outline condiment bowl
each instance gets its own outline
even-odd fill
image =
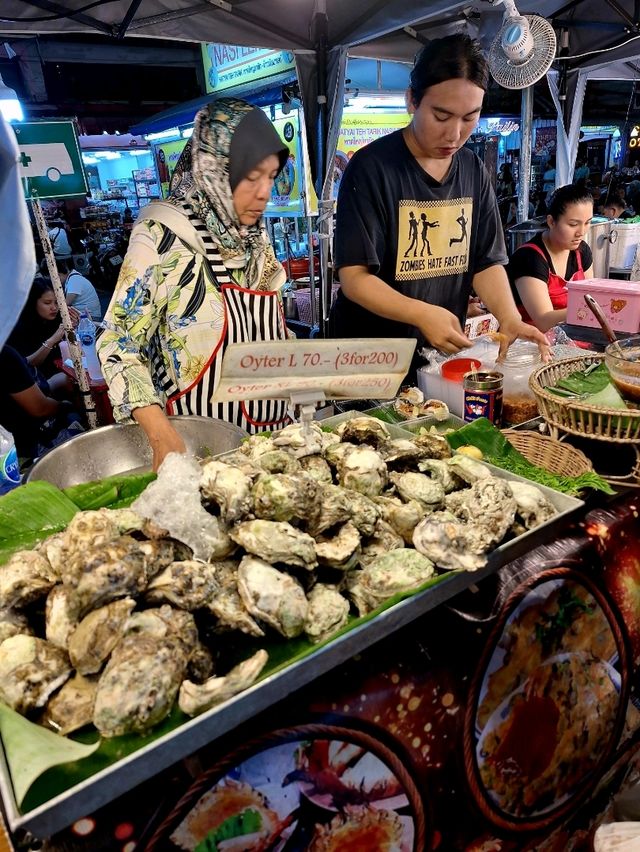
[[[640,405],[640,334],[635,334],[627,338],[608,345],[605,350],[605,364],[615,385],[624,398]]]

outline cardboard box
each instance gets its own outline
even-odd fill
[[[614,331],[637,333],[640,329],[640,283],[613,279],[588,279],[581,281],[568,281],[567,323],[592,328],[599,328],[599,323],[583,299],[588,292],[599,304]]]

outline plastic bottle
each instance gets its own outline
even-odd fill
[[[100,363],[97,355],[95,343],[96,335],[95,325],[86,311],[82,311],[81,318],[77,330],[77,335],[82,346],[86,368],[91,379],[102,379]]]
[[[13,435],[0,425],[0,494],[4,494],[20,484],[21,479],[18,460]]]

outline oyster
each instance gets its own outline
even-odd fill
[[[234,546],[221,519],[210,515],[200,503],[200,467],[194,459],[179,453],[169,453],[159,468],[157,479],[149,484],[142,494],[132,504],[133,509],[144,518],[152,520],[161,527],[167,530],[172,537],[189,546],[193,553],[193,558],[203,561],[225,558],[233,552]]]
[[[514,520],[516,509],[516,503],[509,484],[504,480],[494,477],[477,480],[472,487],[449,495],[447,500],[450,505],[453,499],[459,495],[461,501],[456,514],[464,519],[487,529],[491,539],[489,546],[502,540]]]
[[[351,518],[352,522],[363,537],[369,537],[374,534],[377,522],[380,517],[380,510],[374,501],[360,492],[348,489],[342,489],[347,498],[350,509]]]
[[[428,458],[418,462],[418,470],[430,474],[432,479],[440,482],[443,487],[445,495],[463,486],[466,483],[456,474],[454,469],[445,460]]]
[[[488,467],[480,462],[462,453],[455,453],[452,457],[447,460],[447,463],[459,477],[467,483],[472,484],[479,479],[492,477],[492,473]]]
[[[404,831],[401,820],[395,811],[378,809],[367,806],[346,805],[342,812],[325,825],[317,824],[307,852],[345,852],[345,850],[369,850],[379,852],[402,852]]]
[[[415,465],[427,455],[427,450],[423,447],[418,446],[414,441],[402,438],[403,439],[393,439],[381,445],[378,449],[384,461],[390,468],[397,469],[406,469]]]
[[[250,436],[241,446],[238,452],[243,453],[255,462],[264,454],[272,451],[276,448],[272,438],[259,433]]]
[[[31,635],[33,632],[25,615],[20,612],[9,609],[0,609],[0,644],[6,639],[17,634]]]
[[[68,636],[68,653],[74,668],[83,676],[99,672],[124,632],[126,623],[135,606],[135,601],[130,598],[125,598],[106,605],[89,613]]]
[[[231,531],[232,538],[248,552],[260,557],[269,563],[283,563],[309,569],[314,568],[317,564],[314,539],[309,535],[296,529],[288,523],[266,520],[252,520],[238,524]]]
[[[321,428],[317,423],[294,423],[273,434],[273,442],[275,447],[286,449],[299,459],[308,455],[319,454],[322,450],[323,445]]]
[[[310,518],[306,526],[308,532],[315,537],[337,524],[345,522],[352,517],[352,505],[350,497],[350,492],[338,486],[328,484],[318,488],[314,517]]]
[[[405,501],[417,501],[425,510],[429,511],[441,504],[445,497],[444,489],[441,483],[421,473],[408,472],[404,473],[391,473],[390,478],[395,485],[398,492]]]
[[[0,608],[22,608],[47,595],[53,587],[59,580],[45,556],[36,551],[18,551],[12,555],[8,561],[0,568]]]
[[[259,650],[251,657],[235,666],[227,675],[212,677],[200,685],[185,679],[180,687],[178,700],[180,709],[189,716],[195,716],[227,700],[252,685],[258,677],[269,659],[266,650]]]
[[[414,441],[418,446],[426,451],[428,457],[438,459],[446,459],[452,457],[452,451],[448,442],[443,436],[429,432],[419,434],[414,437]]]
[[[22,714],[44,706],[50,695],[70,677],[72,670],[67,654],[62,650],[39,638],[30,635],[18,634],[5,640],[0,646],[0,698],[13,709]]]
[[[208,647],[200,641],[198,641],[194,650],[190,656],[186,675],[188,679],[198,684],[203,683],[213,675],[215,666],[212,654]]]
[[[220,514],[223,521],[228,524],[233,524],[246,516],[251,508],[251,500],[250,495],[252,480],[237,468],[227,465],[220,461],[210,461],[202,467],[200,483],[200,490],[204,503],[215,502],[220,508]]]
[[[335,534],[331,536],[322,535],[317,538],[315,548],[319,565],[347,571],[354,567],[359,562],[361,536],[353,523],[347,522],[341,526]]]
[[[218,627],[222,630],[230,630],[237,629],[246,634],[259,637],[264,636],[264,632],[251,616],[245,607],[239,594],[237,585],[238,563],[230,560],[216,562],[216,579],[219,584],[219,590],[209,603],[207,608],[218,620]]]
[[[516,502],[516,513],[522,520],[526,530],[531,529],[549,520],[557,511],[553,505],[538,488],[525,482],[509,481],[508,486]]]
[[[361,570],[353,572],[350,578],[348,593],[358,609],[360,615],[364,615],[375,609],[389,598],[397,594],[417,589],[434,575],[435,569],[433,562],[422,554],[407,548],[395,550],[378,557]]]
[[[277,473],[294,474],[300,472],[301,468],[301,463],[295,456],[283,449],[277,449],[261,455],[257,461],[258,464],[263,471],[269,473]]]
[[[487,563],[486,553],[494,540],[494,536],[488,528],[479,524],[465,522],[456,518],[449,512],[436,512],[426,517],[415,529],[413,539],[414,546],[417,551],[425,555],[443,569],[475,571]]]
[[[343,442],[351,442],[357,444],[361,444],[365,443],[377,447],[389,440],[391,436],[387,426],[380,420],[376,418],[367,416],[355,416],[340,423],[336,428],[336,432]]]
[[[303,519],[311,517],[316,512],[316,499],[318,487],[316,482],[312,477],[305,475],[296,476],[287,474],[265,474],[259,478],[253,487],[251,495],[252,499],[253,511],[257,518],[276,521],[288,521],[294,519]]]
[[[51,728],[61,735],[65,736],[92,723],[98,678],[94,677],[87,678],[76,672],[48,702],[40,723]]]
[[[320,455],[304,456],[299,463],[303,471],[306,473],[318,483],[323,484],[332,484],[333,480],[330,466],[326,460]]]
[[[336,442],[330,443],[325,446],[322,454],[324,458],[331,467],[336,468],[342,463],[348,454],[357,448],[356,443],[344,442],[340,442],[339,436],[336,436]]]
[[[59,583],[50,592],[47,598],[45,609],[45,634],[47,641],[60,648],[66,650],[69,634],[75,629],[77,621],[70,609],[70,601],[71,589]]]
[[[97,550],[118,538],[121,534],[115,520],[116,516],[107,509],[80,511],[73,517],[62,535],[62,545],[58,544],[53,546],[59,549],[57,556],[60,566],[60,576],[65,584],[74,584],[83,571],[86,554]]]
[[[136,613],[130,617],[125,634],[118,642],[99,680],[95,702],[93,722],[103,736],[112,737],[135,731],[144,733],[167,716],[173,705],[181,683],[185,676],[189,659],[197,644],[197,631],[192,614],[164,606],[159,609]]]
[[[204,563],[193,560],[173,562],[153,578],[148,585],[144,594],[145,602],[155,605],[166,603],[181,609],[190,611],[207,606],[219,589],[219,585],[216,577],[217,563]]]
[[[253,481],[264,472],[257,462],[249,458],[241,449],[224,455],[223,459],[225,464],[238,469]],[[208,463],[207,459],[204,464]]]
[[[404,548],[404,539],[387,523],[381,519],[378,520],[374,534],[367,542],[363,544],[360,557],[360,565],[366,566],[379,556],[396,549],[400,549]]]
[[[338,476],[340,484],[347,489],[352,489],[371,497],[378,496],[387,484],[387,467],[379,453],[366,445],[357,447],[342,458],[338,465]]]
[[[304,630],[311,642],[316,643],[324,641],[339,630],[347,623],[349,612],[349,603],[339,592],[335,586],[321,583],[317,583],[308,595],[308,610]]]
[[[59,532],[39,542],[35,549],[46,557],[54,572],[58,577],[62,578],[64,565],[66,559],[65,546],[65,532]]]
[[[415,500],[403,501],[395,497],[382,497],[376,498],[383,519],[397,534],[401,536],[407,545],[412,545],[414,530],[418,523],[424,518],[426,511],[423,505]]]
[[[298,581],[288,574],[279,571],[265,561],[251,556],[244,556],[238,570],[238,590],[245,606],[252,615],[266,623],[287,638],[294,638],[303,632],[308,610],[308,603],[302,587]]]

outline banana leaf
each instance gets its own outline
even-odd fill
[[[0,564],[4,563],[15,550],[32,548],[40,540],[65,528],[78,510],[78,506],[51,483],[43,481],[35,481],[16,488],[0,498]]]
[[[576,495],[584,489],[589,488],[611,494],[616,493],[607,482],[595,472],[589,472],[576,476],[566,476],[557,474],[532,464],[517,450],[509,442],[498,428],[485,418],[479,418],[445,436],[453,450],[466,445],[473,445],[482,451],[484,460],[508,471],[561,492]]]

